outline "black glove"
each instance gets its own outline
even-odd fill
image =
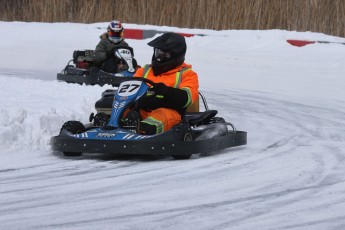
[[[164,106],[164,100],[155,96],[143,96],[145,97],[141,98],[140,99],[137,103],[137,108],[142,109],[146,111],[151,111]]]
[[[180,89],[167,86],[165,84],[161,83],[155,83],[151,90],[155,92],[155,95],[159,95],[164,96],[164,98],[155,96],[149,96],[141,98],[137,104],[139,108],[147,111],[154,110],[158,108],[167,108],[180,109],[184,107],[187,103],[188,101],[188,96],[187,91]]]
[[[162,83],[158,83],[154,85],[152,89],[157,95],[159,95],[166,96],[169,90],[169,88],[172,88],[170,87],[169,87]]]

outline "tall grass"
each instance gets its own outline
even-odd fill
[[[345,0],[0,0],[0,21],[25,21],[48,22],[72,22],[89,23],[109,21],[113,19],[119,19],[127,23],[159,25],[173,26],[187,28],[199,28],[219,30],[232,29],[278,29],[320,32],[332,35],[345,37]]]

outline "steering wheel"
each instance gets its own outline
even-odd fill
[[[157,84],[152,81],[146,78],[140,77],[132,77],[132,79],[141,81],[147,84],[148,85],[154,86]]]
[[[144,95],[137,101],[131,105],[131,108],[135,108],[136,111],[140,110],[139,109],[138,105],[141,100],[145,100],[144,98],[150,97],[154,97],[156,96],[156,92],[150,88],[146,91],[148,92]],[[154,87],[157,83],[153,82],[153,81],[146,78],[140,77],[133,77],[130,79],[135,80],[137,80],[143,82],[148,86],[150,87],[150,86]]]
[[[156,84],[151,80],[141,77],[131,77],[131,80],[143,82],[147,85],[148,88],[145,94],[143,95],[138,99],[134,101],[127,104],[125,109],[123,111],[121,117],[125,116],[123,115],[124,111],[133,110],[139,113],[139,109],[140,109],[138,105],[139,101],[143,99],[144,98],[149,97],[153,97],[157,94],[152,90],[150,90],[150,86],[155,86]],[[127,79],[123,81],[121,82],[125,82],[129,80]],[[127,114],[126,115],[127,117]]]

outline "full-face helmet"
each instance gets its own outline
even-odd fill
[[[111,21],[107,29],[108,33],[108,39],[113,42],[115,43],[119,43],[122,39],[123,41],[123,33],[124,29],[121,22],[117,20],[113,20],[115,21]]]
[[[152,58],[152,67],[155,75],[161,74],[174,68],[180,65],[184,62],[185,58],[186,50],[187,48],[185,38],[181,35],[172,32],[168,32],[155,39],[148,43],[148,45],[154,48],[154,52]]]

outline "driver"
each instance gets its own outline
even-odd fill
[[[121,22],[117,20],[113,20],[115,21],[111,21],[107,28],[107,32],[100,35],[101,41],[97,45],[95,51],[95,62],[96,66],[107,72],[112,73],[117,73],[123,71],[123,65],[125,65],[124,60],[123,60],[115,55],[115,51],[119,49],[119,48],[123,48],[127,49],[131,52],[132,58],[134,55],[133,49],[124,40],[123,33],[124,35],[124,29]],[[134,69],[136,66],[136,61],[133,57],[133,63]]]
[[[141,77],[146,78],[156,83],[152,89],[156,94],[155,96],[148,96],[141,99],[138,104],[141,120],[139,124],[139,131],[144,134],[154,134],[161,133],[168,130],[181,121],[182,117],[185,112],[187,107],[198,100],[198,75],[192,70],[192,66],[184,62],[187,48],[185,38],[177,33],[168,32],[155,39],[147,44],[153,48],[153,54],[151,64],[138,69],[134,75],[136,77]]]

